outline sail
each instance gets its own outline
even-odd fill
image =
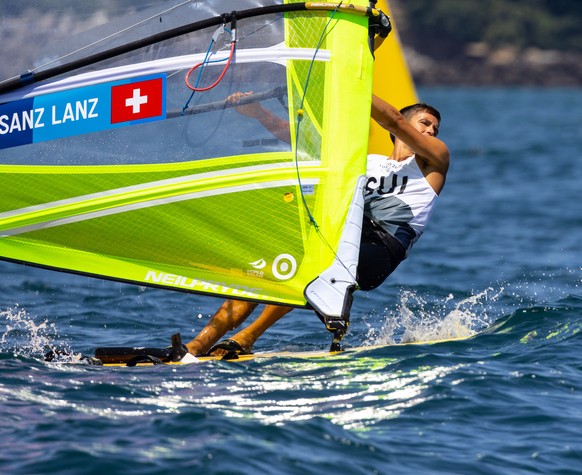
[[[263,0],[139,0],[123,2],[55,2],[7,0],[3,5],[3,22],[18,31],[29,31],[17,45],[2,51],[0,91],[0,259],[118,281],[210,295],[318,308],[325,314],[328,308],[317,299],[343,299],[346,288],[354,285],[359,240],[361,176],[365,174],[374,60],[368,46],[367,0],[354,0],[350,6],[292,10],[304,4]],[[248,94],[243,100],[259,105],[286,127],[274,131],[235,108],[227,98],[238,91]],[[320,278],[333,287],[337,270],[348,282],[337,294],[321,292]]]

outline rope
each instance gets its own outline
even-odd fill
[[[208,52],[206,58],[201,62],[192,67],[187,73],[185,78],[186,86],[194,92],[200,92],[207,91],[215,87],[220,83],[229,67],[234,57],[236,41],[232,41],[231,43],[229,56],[227,60],[226,64],[221,73],[214,83],[208,86],[204,87],[199,87],[199,84],[202,72],[204,66],[209,63],[207,62]],[[192,86],[189,81],[189,78],[192,72],[199,68],[201,68],[198,77],[196,85]]]

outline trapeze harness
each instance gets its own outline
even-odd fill
[[[358,271],[358,283],[361,290],[370,290],[379,286],[407,256],[413,244],[419,239],[430,217],[438,196],[428,182],[419,168],[414,155],[403,161],[390,160],[384,155],[370,154],[367,159],[367,180],[364,192],[365,205]]]

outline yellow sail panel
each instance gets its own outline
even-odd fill
[[[418,101],[416,90],[403,52],[397,28],[398,19],[393,16],[387,0],[379,0],[375,6],[391,17],[393,29],[389,36],[375,52],[375,58],[373,82],[373,93],[400,109]],[[372,120],[370,130],[369,153],[388,155],[392,152],[393,146],[389,133]]]

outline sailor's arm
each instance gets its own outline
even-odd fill
[[[397,109],[390,104],[374,95],[372,98],[372,117],[378,124],[405,143],[417,156],[425,161],[430,166],[446,174],[449,165],[450,155],[448,148],[442,141],[435,137],[421,133],[409,122],[404,117]]]
[[[288,121],[278,116],[269,110],[263,107],[257,102],[252,102],[244,104],[238,104],[238,102],[241,98],[252,94],[252,92],[238,92],[231,95],[227,98],[228,102],[235,104],[235,108],[239,113],[248,117],[256,119],[260,123],[276,137],[280,140],[286,143],[290,143],[290,133]]]
[[[286,120],[281,118],[269,110],[259,106],[263,112],[258,116],[254,117],[268,130],[276,137],[283,142],[290,143],[290,137],[289,122]]]

